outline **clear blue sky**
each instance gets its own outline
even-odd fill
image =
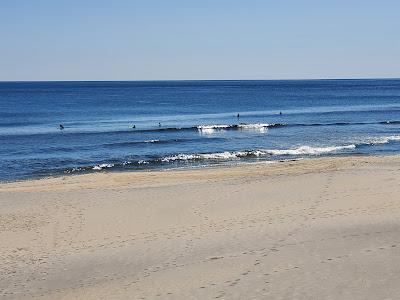
[[[0,80],[129,80],[184,79],[262,79],[400,77],[400,0],[351,1],[332,0],[306,1],[257,1],[213,0],[185,1],[167,0],[158,1],[146,0],[139,1],[117,0],[110,1],[74,0],[0,0]]]

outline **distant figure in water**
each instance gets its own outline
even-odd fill
[[[64,127],[61,123],[59,126],[60,131],[61,130],[65,129],[64,128]]]
[[[158,126],[161,127],[161,123],[159,121]]]
[[[136,125],[133,125],[132,128],[135,129],[136,127]]]
[[[282,114],[281,110],[279,114],[282,115]]]
[[[237,117],[238,120],[240,118],[240,114],[238,112]]]

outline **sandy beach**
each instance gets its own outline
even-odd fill
[[[400,299],[400,293],[400,156],[386,157],[355,157],[325,158],[268,164],[262,163],[237,166],[194,170],[124,173],[101,173],[0,184],[0,299],[276,299]]]

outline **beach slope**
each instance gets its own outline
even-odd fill
[[[9,299],[274,299],[400,299],[400,156],[387,157],[353,157],[325,158],[269,164],[263,163],[197,170],[124,173],[102,173],[0,184],[0,298]]]

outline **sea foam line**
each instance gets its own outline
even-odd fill
[[[391,135],[393,136],[374,137],[363,139],[356,143],[352,144],[337,146],[315,147],[306,145],[295,148],[285,149],[265,149],[253,150],[233,151],[229,151],[210,153],[176,154],[150,160],[126,161],[120,164],[116,163],[104,163],[89,167],[79,167],[66,170],[65,173],[71,173],[79,171],[89,171],[87,170],[99,171],[115,167],[122,167],[130,165],[145,165],[183,161],[210,160],[221,160],[238,159],[248,157],[277,156],[316,156],[324,154],[353,150],[360,146],[386,144],[392,141],[400,141],[400,135]]]
[[[179,161],[200,160],[210,160],[227,159],[247,157],[257,157],[275,155],[316,155],[333,152],[336,152],[344,150],[351,150],[356,148],[356,145],[351,145],[341,146],[319,147],[303,146],[293,149],[277,149],[255,150],[250,150],[229,152],[229,151],[213,153],[182,154],[174,155],[165,157],[160,160],[163,162]]]

